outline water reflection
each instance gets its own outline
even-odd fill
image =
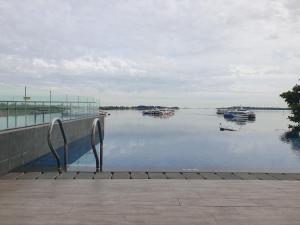
[[[293,131],[288,131],[283,133],[280,137],[280,140],[285,143],[290,144],[292,150],[300,157],[300,139],[299,132],[297,131],[291,130]]]
[[[230,122],[234,123],[238,125],[246,125],[248,123],[254,123],[256,120],[256,118],[251,118],[247,119],[243,118],[223,118],[228,122]]]
[[[299,157],[300,157],[300,139],[299,130],[299,126],[292,125],[288,125],[288,128],[289,130],[285,132],[280,136],[280,140],[285,143],[287,143],[291,145],[291,148],[297,152]],[[300,123],[300,118],[296,117],[292,117],[288,116],[288,120],[294,124],[296,123]]]
[[[167,115],[169,114],[161,115],[154,115],[156,114],[151,115],[147,114],[143,114],[144,117],[151,117],[159,119],[168,119],[174,115],[175,114],[171,114]]]

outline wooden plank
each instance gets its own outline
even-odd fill
[[[288,174],[282,173],[270,173],[269,175],[279,180],[297,180],[295,177]]]
[[[57,172],[45,172],[41,174],[38,178],[39,180],[42,179],[54,179],[60,174]]]
[[[211,180],[218,180],[223,178],[215,173],[209,172],[200,172],[200,175],[206,179]]]
[[[203,179],[205,178],[201,176],[200,173],[194,172],[183,172],[183,176],[187,179]]]
[[[24,175],[24,173],[22,172],[11,172],[4,175],[5,176],[0,177],[0,179],[7,179],[11,180],[12,179],[13,180],[20,176]]]
[[[277,178],[273,177],[267,173],[254,173],[252,174],[260,180],[279,180]]]
[[[240,180],[241,178],[234,174],[235,173],[225,172],[217,172],[216,174],[222,178],[222,179],[231,180]]]
[[[286,173],[286,175],[292,177],[296,180],[300,181],[300,173]]]
[[[131,178],[134,179],[148,179],[148,174],[145,172],[131,172]]]
[[[149,175],[149,179],[167,179],[167,178],[163,172],[149,172],[148,175]]]
[[[235,172],[234,174],[244,180],[258,180],[258,179],[254,174],[245,172]]]
[[[37,179],[41,174],[41,172],[28,172],[24,174],[20,176],[19,175],[16,179],[18,180],[19,179]]]
[[[61,179],[75,179],[75,178],[77,174],[77,172],[64,172],[60,174],[58,174],[60,175],[55,178],[58,179],[60,180]]]
[[[77,174],[75,178],[76,179],[93,179],[93,178],[95,174],[94,172],[81,172]]]
[[[112,175],[112,173],[110,172],[98,172],[100,173],[96,173],[94,176],[94,179],[111,179]]]
[[[168,179],[185,179],[185,178],[181,173],[177,172],[166,172],[165,175],[167,178]]]
[[[128,172],[113,172],[112,179],[130,179],[130,173]]]

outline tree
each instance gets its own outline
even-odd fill
[[[292,115],[288,117],[290,121],[291,121],[295,124],[288,126],[294,131],[300,132],[300,85],[296,84],[292,89],[292,90],[285,92],[279,95],[285,100],[285,101],[290,109],[291,109],[291,113]]]

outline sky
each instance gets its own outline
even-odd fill
[[[1,96],[22,94],[25,84],[29,91],[46,95],[50,90],[57,95],[92,96],[100,99],[102,105],[163,105],[187,107],[215,107],[237,105],[268,106],[286,106],[279,94],[295,85],[300,77],[300,0],[170,0],[84,0],[0,0],[0,92]]]

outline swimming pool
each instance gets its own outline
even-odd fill
[[[176,111],[174,116],[163,119],[144,116],[138,111],[111,111],[105,122],[104,159],[103,169],[109,171],[218,171],[276,172],[300,172],[300,138],[288,139],[284,138],[285,133],[288,129],[289,122],[287,118],[289,111],[256,111],[256,120],[241,124],[233,121],[227,121],[221,116],[217,116],[214,109],[183,109]],[[90,145],[90,138],[86,137],[70,145],[69,162],[69,170],[90,171],[95,170],[95,160]],[[30,164],[32,168],[36,165],[47,167],[55,166],[53,155],[49,154]],[[233,132],[222,132],[219,128],[220,122],[224,127],[228,127],[238,130]]]

